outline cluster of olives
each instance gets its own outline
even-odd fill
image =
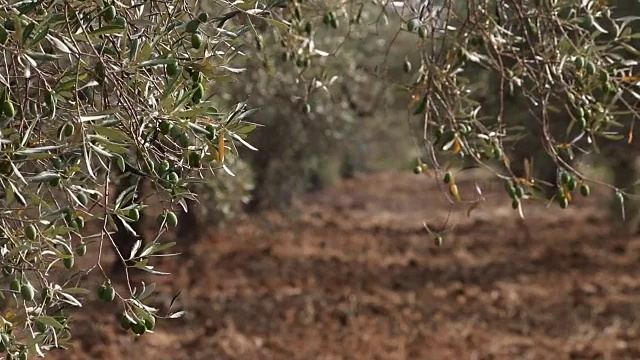
[[[197,18],[190,21],[186,24],[185,28],[185,32],[192,34],[190,39],[192,48],[197,50],[201,48],[203,40],[202,36],[199,32],[199,26],[204,23],[208,21],[209,17],[207,13],[200,13]]]
[[[580,183],[578,187],[578,180],[568,172],[562,171],[560,174],[558,187],[556,196],[556,200],[563,209],[567,208],[571,200],[571,193],[579,187],[579,190],[582,196],[590,196],[590,189],[588,185],[584,183]]]

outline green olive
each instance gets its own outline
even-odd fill
[[[86,206],[88,203],[88,197],[83,193],[78,193],[76,196],[76,197],[82,206]]]
[[[441,247],[443,244],[443,237],[439,235],[438,235],[434,237],[434,242],[437,247]]]
[[[166,160],[162,160],[160,163],[160,170],[163,174],[167,172],[170,168],[170,165],[168,161]]]
[[[168,76],[173,77],[177,75],[179,70],[178,67],[177,63],[173,62],[175,63],[170,63],[166,65],[166,71]]]
[[[83,217],[81,216],[79,216],[74,219],[77,229],[81,229],[85,227],[85,221]]]
[[[116,15],[116,10],[114,6],[110,5],[103,10],[103,17],[104,21],[108,23],[114,20]]]
[[[146,331],[147,330],[145,325],[143,324],[133,324],[131,327],[132,331],[137,335],[141,335],[145,333]]]
[[[524,195],[524,191],[522,187],[518,185],[517,184],[514,188],[514,194],[518,199],[523,197]]]
[[[214,139],[217,133],[217,132],[214,126],[210,124],[208,124],[207,126],[206,124],[207,135],[207,139],[212,140]]]
[[[586,197],[590,195],[590,189],[588,185],[586,184],[582,184],[580,187],[580,191],[582,195],[582,196]]]
[[[513,199],[512,202],[512,208],[514,209],[518,209],[520,206],[520,200],[518,199]]]
[[[35,240],[35,239],[37,235],[37,231],[36,227],[32,224],[28,224],[25,228],[24,230],[25,236],[27,239],[32,241]]]
[[[561,208],[565,209],[567,208],[569,203],[568,204],[568,199],[565,197],[561,198],[560,197],[559,201]]]
[[[19,279],[14,279],[10,282],[9,286],[10,290],[14,292],[20,292],[21,290],[22,285]]]
[[[79,256],[84,256],[87,252],[87,245],[86,243],[82,241],[76,248],[76,254]]]
[[[198,20],[202,23],[206,23],[208,21],[209,17],[208,13],[203,12],[198,15]]]
[[[585,118],[583,117],[581,117],[577,119],[577,122],[581,129],[585,129],[587,126],[587,122]]]
[[[124,17],[120,16],[119,16],[115,18],[113,22],[117,25],[122,28],[126,27],[127,23],[126,19]]]
[[[2,109],[5,116],[10,118],[14,117],[16,113],[15,108],[11,100],[7,100],[3,103],[3,107]]]
[[[179,176],[174,172],[169,172],[166,177],[168,181],[170,181],[172,183],[177,183],[179,180]]]
[[[202,83],[198,83],[196,87],[195,91],[192,96],[192,102],[196,104],[200,102],[204,94],[204,87]]]
[[[605,69],[601,70],[599,77],[600,77],[601,82],[606,83],[608,82],[610,78],[608,73]]]
[[[6,19],[4,23],[4,28],[7,30],[11,31],[15,31],[15,25],[13,19]]]
[[[158,126],[160,131],[163,135],[167,135],[170,131],[172,127],[172,125],[170,122],[162,120]]]
[[[200,166],[201,161],[201,157],[199,153],[195,151],[190,151],[188,157],[188,162],[189,166],[196,168]]]
[[[56,187],[60,185],[61,181],[61,178],[57,177],[59,178],[55,178],[49,181],[49,185],[52,187]]]
[[[115,298],[115,290],[112,286],[108,285],[101,285],[98,289],[98,294],[100,299],[106,302],[110,302],[114,300]]]
[[[152,315],[150,315],[145,317],[144,322],[145,328],[150,331],[151,331],[155,328],[156,322],[156,320],[154,316]]]
[[[62,133],[65,137],[69,137],[72,136],[75,130],[73,123],[69,122],[68,122],[64,124],[62,129]]]
[[[21,287],[20,292],[22,296],[25,301],[30,301],[34,299],[35,293],[33,286],[29,283],[27,282]]]
[[[166,220],[167,226],[172,227],[173,227],[177,226],[178,220],[177,216],[174,212],[170,211],[168,211],[166,215]]]
[[[124,330],[128,330],[131,328],[132,324],[130,320],[123,314],[120,317],[120,325]]]
[[[197,50],[198,49],[201,47],[202,43],[202,37],[201,35],[197,33],[193,33],[191,37],[191,42],[192,48]]]
[[[138,209],[134,208],[131,208],[128,213],[128,217],[133,221],[135,222],[139,220],[140,218],[140,214]]]
[[[445,184],[449,184],[451,182],[452,178],[452,176],[450,172],[446,172],[444,175],[443,180]]]
[[[190,21],[186,24],[185,31],[188,33],[194,33],[197,31],[200,24],[200,21],[195,19]]]

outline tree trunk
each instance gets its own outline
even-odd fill
[[[126,266],[130,266],[134,263],[125,261],[129,257],[135,243],[139,239],[144,240],[142,223],[145,217],[142,212],[138,221],[132,223],[128,223],[131,228],[138,234],[137,238],[132,234],[121,224],[119,219],[114,219],[118,228],[116,232],[112,236],[116,248],[114,261],[112,265],[111,272],[112,276],[120,276],[124,274]],[[120,195],[124,190],[133,185],[137,185],[139,191],[141,191],[145,180],[132,174],[128,174],[119,180],[116,189],[114,198]]]

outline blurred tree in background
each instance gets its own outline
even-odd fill
[[[363,171],[410,167],[441,182],[451,201],[475,206],[483,195],[460,193],[455,181],[458,171],[481,166],[503,183],[520,215],[525,200],[555,201],[565,209],[578,193],[588,196],[591,183],[611,188],[623,216],[639,219],[635,198],[635,122],[640,96],[637,92],[637,2],[628,0],[613,4],[597,1],[542,0],[345,1],[281,0],[255,1],[49,1],[0,1],[0,49],[4,55],[0,70],[0,181],[2,185],[1,250],[4,280],[0,285],[5,300],[0,331],[0,350],[22,357],[64,345],[69,336],[68,309],[81,306],[88,293],[81,280],[94,271],[105,280],[94,292],[102,301],[120,300],[122,326],[138,335],[153,330],[159,310],[144,304],[154,292],[154,284],[134,286],[129,272],[134,269],[162,275],[151,263],[175,244],[165,240],[170,227],[189,252],[188,242],[200,236],[203,227],[248,209],[286,208],[299,193],[320,188]],[[577,159],[600,152],[616,163],[613,185],[591,178],[575,164]],[[80,268],[74,261],[88,250],[96,254],[95,265]],[[110,276],[122,275],[128,291],[116,293]],[[107,248],[116,253],[111,274],[103,266]]]
[[[283,15],[292,26],[285,33],[273,28],[264,28],[257,34],[246,33],[255,46],[245,50],[253,55],[245,57],[247,70],[241,76],[229,97],[236,101],[250,93],[249,105],[262,109],[253,119],[264,127],[252,135],[252,142],[262,151],[246,154],[256,175],[251,209],[288,206],[293,196],[307,190],[317,189],[371,167],[367,158],[371,137],[380,140],[380,134],[393,133],[384,144],[392,151],[394,140],[406,140],[410,135],[406,126],[406,120],[396,115],[406,104],[398,96],[396,89],[387,87],[387,82],[375,75],[376,67],[384,65],[387,45],[378,31],[390,35],[387,27],[377,30],[379,17],[384,15],[379,5],[366,2],[355,2],[347,6],[338,2],[288,2]],[[390,62],[395,74],[402,75],[403,59],[394,59]],[[410,52],[410,45],[403,50]]]

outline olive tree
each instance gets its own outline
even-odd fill
[[[404,86],[389,86],[388,78],[411,80],[411,74],[404,71],[407,56],[418,62],[412,37],[405,33],[393,39],[402,24],[398,18],[387,15],[383,4],[362,1],[340,2],[291,1],[282,3],[281,17],[289,26],[286,31],[273,27],[258,28],[258,33],[245,33],[248,46],[243,50],[251,55],[244,58],[247,69],[230,88],[229,97],[238,101],[250,92],[249,104],[261,109],[252,119],[261,126],[252,136],[252,143],[261,151],[244,153],[255,173],[255,184],[250,210],[272,207],[286,208],[295,196],[305,191],[319,189],[342,177],[348,177],[374,167],[377,160],[372,155],[388,153],[387,157],[398,163],[397,168],[406,167],[410,160],[404,153],[407,148],[413,150],[406,119],[397,115],[405,113],[408,96]],[[372,148],[385,148],[373,153]],[[394,50],[389,54],[390,45]]]
[[[197,10],[201,4],[180,1],[0,1],[0,50],[3,54],[0,66],[0,175],[1,193],[0,240],[1,266],[4,279],[0,284],[1,295],[5,298],[0,327],[0,350],[11,356],[42,355],[52,347],[63,347],[70,336],[69,315],[94,293],[105,302],[119,301],[123,327],[139,335],[153,330],[158,317],[179,317],[181,312],[162,313],[148,304],[154,291],[154,284],[132,283],[129,273],[133,269],[155,275],[166,274],[154,267],[154,258],[166,254],[175,243],[163,241],[163,234],[178,223],[177,210],[198,199],[190,185],[209,181],[214,173],[219,177],[234,175],[234,169],[226,164],[237,155],[237,147],[252,147],[245,138],[256,127],[248,122],[253,110],[244,102],[231,103],[218,95],[215,85],[233,78],[243,70],[235,65],[243,55],[241,33],[255,31],[251,22],[260,18],[275,26],[286,27],[267,13],[222,0],[206,12]],[[115,291],[103,259],[110,249],[116,253],[116,262],[123,266],[127,291]],[[154,237],[144,242],[138,220],[149,210],[151,199],[160,207]],[[105,280],[97,289],[84,289],[82,280],[90,273],[96,273]],[[94,265],[78,267],[76,259],[87,253],[87,246],[98,255]],[[221,23],[231,15],[247,14],[251,18],[245,24]],[[134,240],[125,245],[120,239],[126,235]],[[143,184],[151,191],[142,192]]]
[[[576,157],[600,151],[601,144],[620,153],[631,153],[637,108],[638,95],[634,89],[637,82],[633,68],[636,64],[637,44],[631,26],[639,19],[638,12],[620,11],[604,2],[592,1],[514,1],[447,1],[404,6],[398,11],[405,21],[405,30],[422,39],[420,48],[421,64],[411,85],[413,114],[423,118],[422,139],[426,152],[414,171],[434,174],[445,186],[452,202],[464,202],[473,206],[482,199],[482,193],[461,194],[456,184],[456,174],[437,156],[444,153],[460,158],[466,166],[483,167],[503,181],[513,207],[522,215],[523,201],[556,201],[562,209],[568,207],[578,192],[587,197],[593,184],[611,188],[616,196],[618,207],[634,199],[632,185],[635,180],[618,181],[612,185],[591,178],[574,166]],[[478,82],[472,80],[480,71],[488,74],[485,86],[489,92],[479,96]],[[532,157],[541,161],[531,164]]]

